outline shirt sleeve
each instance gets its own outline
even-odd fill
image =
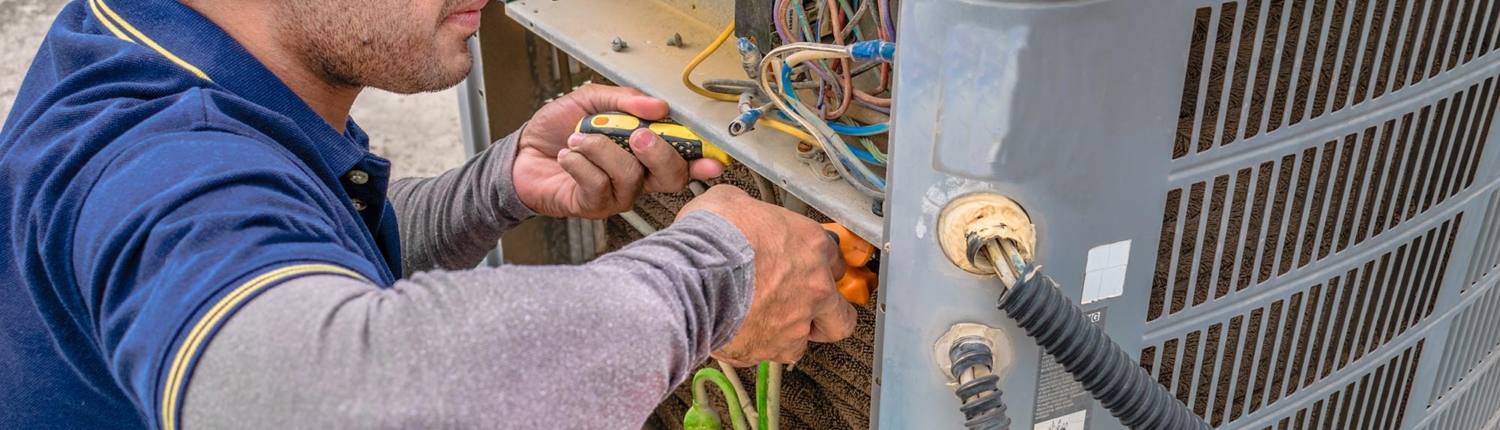
[[[232,318],[208,348],[188,390],[182,422],[194,428],[639,428],[657,404],[714,350],[727,343],[741,325],[753,296],[753,251],[735,226],[708,212],[694,212],[660,232],[582,266],[508,266],[463,271],[418,273],[384,290],[353,280],[318,276],[295,279],[259,297]]]
[[[408,178],[392,182],[388,195],[396,211],[402,239],[403,273],[409,274],[434,269],[463,269],[475,267],[497,243],[503,233],[537,214],[522,203],[516,193],[512,177],[512,170],[517,154],[519,130],[496,142],[460,167],[433,178]]]
[[[82,204],[72,239],[74,276],[100,341],[98,345],[115,380],[157,427],[174,430],[184,388],[201,349],[226,318],[255,295],[289,279],[319,274],[361,279],[379,279],[376,264],[353,250],[359,245],[341,235],[331,215],[347,209],[295,157],[273,144],[223,133],[187,132],[154,136],[142,141],[116,144],[131,146],[112,158]]]

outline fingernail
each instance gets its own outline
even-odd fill
[[[630,141],[633,148],[637,150],[642,150],[648,148],[653,145],[655,141],[653,132],[648,129],[638,129],[632,133]]]
[[[564,148],[560,150],[559,151],[556,158],[559,159],[563,158],[565,155],[572,152],[569,148]]]
[[[575,148],[583,142],[581,141],[585,138],[585,134],[579,133],[575,133],[570,135],[567,141],[569,148]]]

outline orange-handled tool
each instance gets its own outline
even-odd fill
[[[866,267],[874,257],[875,251],[875,246],[856,235],[838,223],[827,223],[822,225],[838,246],[847,268],[844,276],[836,281],[836,285],[841,294],[850,302],[861,306],[866,305],[870,302],[872,290],[878,285],[875,273]]]

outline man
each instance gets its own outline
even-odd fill
[[[814,222],[720,186],[686,206],[672,227],[584,266],[472,269],[503,231],[534,215],[601,218],[628,208],[639,192],[681,190],[690,177],[711,178],[723,168],[708,161],[687,163],[650,132],[631,136],[632,155],[601,136],[572,135],[573,124],[588,113],[617,110],[652,119],[668,115],[666,103],[621,88],[588,87],[548,104],[525,126],[466,164],[437,178],[388,181],[388,162],[369,153],[365,136],[347,114],[363,86],[408,93],[452,87],[471,67],[464,40],[477,30],[482,0],[76,0],[64,9],[44,41],[0,137],[0,202],[6,204],[0,270],[0,428],[243,428],[408,427],[637,428],[657,402],[711,354],[739,367],[762,360],[795,361],[810,341],[834,341],[850,335],[855,315],[832,286],[842,269],[834,246]]]

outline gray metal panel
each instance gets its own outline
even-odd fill
[[[959,428],[957,402],[930,358],[932,343],[954,322],[978,322],[1004,329],[1017,349],[1004,389],[1012,420],[1029,429],[1035,404],[1038,353],[1033,343],[994,310],[995,282],[960,272],[942,257],[933,239],[934,215],[949,199],[971,191],[996,191],[1024,205],[1039,227],[1039,261],[1070,297],[1079,298],[1089,249],[1128,238],[1132,245],[1124,295],[1083,306],[1086,310],[1108,306],[1106,331],[1129,353],[1147,352],[1148,369],[1193,408],[1224,429],[1330,424],[1335,428],[1410,428],[1425,423],[1437,376],[1464,380],[1432,409],[1462,411],[1470,429],[1489,420],[1494,394],[1449,360],[1493,364],[1464,340],[1485,333],[1449,333],[1454,318],[1478,297],[1485,265],[1497,232],[1489,219],[1497,151],[1488,135],[1500,89],[1494,2],[1412,0],[987,2],[906,0],[901,9],[892,183],[877,365],[879,425],[889,428]],[[1120,428],[1097,404],[1089,413],[1093,429]]]
[[[882,279],[880,325],[878,426],[885,428],[962,428],[958,402],[931,360],[931,346],[953,323],[974,322],[1004,329],[1015,346],[1013,368],[1003,388],[1016,428],[1030,428],[1039,356],[1033,342],[995,309],[997,282],[960,271],[943,257],[934,240],[935,215],[947,201],[964,193],[991,190],[1011,197],[1025,207],[1037,225],[1040,242],[1038,259],[1071,297],[1079,297],[1089,248],[1131,239],[1131,262],[1152,260],[1170,164],[1169,147],[1161,144],[1175,125],[1178,96],[1161,88],[1181,88],[1181,68],[1194,9],[1166,2],[978,2],[907,0],[901,4],[898,52],[888,239],[891,245]],[[1129,351],[1139,349],[1146,298],[1153,272],[1138,264],[1127,271],[1127,295],[1086,306],[1085,310],[1108,306],[1108,331]],[[1104,415],[1095,407],[1094,429],[1120,428]]]

